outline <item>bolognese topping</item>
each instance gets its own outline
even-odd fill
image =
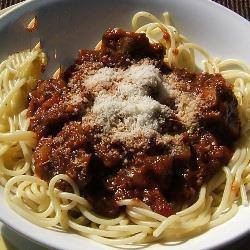
[[[40,139],[35,151],[35,174],[47,181],[57,174],[66,174],[76,182],[83,196],[87,198],[96,212],[111,217],[117,215],[121,209],[116,202],[124,199],[137,198],[149,205],[155,212],[168,216],[174,213],[176,205],[184,202],[192,204],[201,186],[205,183],[229,161],[232,155],[234,142],[240,137],[240,122],[237,109],[238,103],[232,91],[232,87],[220,74],[214,75],[203,73],[191,73],[184,69],[170,69],[164,62],[164,48],[159,44],[150,44],[145,34],[126,32],[120,29],[109,29],[104,33],[100,50],[81,50],[74,64],[58,79],[39,81],[35,90],[31,93],[28,113],[30,117],[30,130],[36,132]],[[60,189],[68,189],[67,185],[60,183]]]

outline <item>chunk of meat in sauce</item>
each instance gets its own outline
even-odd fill
[[[44,180],[48,181],[54,176],[60,174],[66,174],[76,182],[80,189],[84,187],[90,181],[92,177],[89,173],[91,154],[87,153],[84,149],[88,142],[88,138],[87,137],[83,127],[78,122],[72,122],[62,128],[62,130],[54,138],[50,137],[41,139],[36,147],[34,159],[35,159],[35,173]]]
[[[197,190],[205,183],[216,173],[220,170],[222,166],[226,165],[232,156],[233,150],[224,145],[221,144],[215,136],[208,132],[204,133],[200,134],[196,134],[188,135],[183,139],[185,144],[189,148],[189,152],[187,152],[181,156],[174,157],[173,166],[173,172],[172,177],[173,181],[171,186],[168,191],[171,198],[172,199],[181,201],[182,200],[193,202],[196,198]]]
[[[219,74],[214,75],[205,73],[201,73],[195,74],[183,69],[175,69],[171,75],[171,79],[177,82],[176,87],[181,90],[185,92],[189,92],[196,93],[200,95],[203,102],[199,115],[198,119],[201,127],[204,127],[214,133],[225,142],[229,143],[240,136],[240,122],[237,109],[238,103],[236,98],[233,93],[232,85],[225,81],[225,79]]]
[[[30,130],[31,130],[37,133],[39,137],[51,135],[55,135],[59,131],[61,130],[64,124],[68,121],[77,120],[82,117],[87,107],[92,101],[92,96],[89,92],[84,90],[76,94],[71,92],[64,81],[60,79],[57,80],[54,79],[50,80],[38,81],[36,90],[32,91],[29,97],[30,99],[28,114],[30,117]],[[78,96],[79,101],[77,102],[71,99],[76,95]]]
[[[101,61],[106,65],[111,66],[123,66],[130,65],[134,61],[138,61],[141,59],[146,58],[155,59],[162,63],[164,52],[164,47],[159,44],[149,44],[148,39],[144,33],[140,33],[136,34],[132,32],[127,32],[117,28],[114,29],[107,30],[103,37],[102,42],[101,51],[103,56]]]
[[[108,190],[115,194],[114,195],[115,200],[120,201],[118,200],[137,198],[141,200],[150,206],[154,211],[159,213],[165,216],[170,216],[173,212],[173,208],[171,204],[165,198],[162,193],[163,191],[168,189],[171,179],[171,173],[172,161],[171,157],[165,155],[160,156],[139,156],[132,165],[132,166],[124,168],[118,171],[116,175],[108,179],[106,185]]]

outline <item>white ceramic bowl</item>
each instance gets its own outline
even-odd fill
[[[131,18],[136,11],[145,10],[158,15],[165,11],[169,11],[172,15],[175,26],[191,40],[203,46],[214,55],[227,58],[237,58],[250,62],[250,23],[246,20],[229,10],[209,0],[92,0],[88,1],[80,0],[29,0],[16,7],[0,17],[0,60],[4,59],[7,55],[33,46],[41,39],[44,49],[49,55],[49,64],[44,77],[49,77],[60,64],[66,66],[70,65],[80,48],[93,48],[107,27],[120,27],[131,30]],[[42,228],[32,224],[12,211],[5,202],[2,202],[3,196],[2,190],[0,190],[0,219],[16,231],[29,238],[48,247],[67,250],[88,249],[108,249],[108,247],[71,233],[64,233]],[[209,249],[220,246],[250,232],[249,214],[250,207],[241,207],[237,215],[229,221],[201,235],[179,245],[157,244],[152,245],[147,249],[159,249],[168,246],[172,249]],[[38,30],[31,34],[23,29],[34,16],[38,15]],[[53,57],[56,51],[57,57]]]

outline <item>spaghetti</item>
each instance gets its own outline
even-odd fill
[[[36,144],[36,134],[28,130],[29,120],[26,115],[27,104],[25,100],[31,89],[35,87],[35,82],[40,77],[39,73],[46,60],[44,54],[38,49],[22,52],[11,56],[0,65],[0,113],[2,118],[0,122],[0,181],[4,188],[4,196],[10,207],[23,217],[40,226],[45,227],[60,228],[61,230],[74,229],[78,234],[109,245],[140,243],[148,243],[161,240],[174,241],[180,241],[198,234],[227,221],[236,214],[241,204],[248,205],[248,192],[250,188],[250,115],[249,111],[250,105],[249,101],[250,95],[250,67],[239,60],[231,59],[223,60],[213,57],[201,47],[190,42],[171,25],[168,12],[163,14],[163,22],[148,12],[137,12],[133,18],[132,25],[136,32],[145,32],[151,43],[161,43],[166,51],[165,61],[171,67],[187,68],[191,71],[196,71],[196,52],[200,53],[204,57],[202,70],[212,74],[219,73],[234,85],[234,92],[239,104],[239,109],[242,126],[242,131],[244,135],[236,145],[236,150],[230,162],[210,180],[208,184],[202,186],[197,201],[189,207],[184,204],[176,214],[166,217],[152,211],[150,207],[138,200],[134,199],[122,200],[118,202],[118,206],[126,206],[126,210],[116,218],[108,219],[96,214],[87,200],[81,196],[78,186],[66,175],[59,174],[53,177],[48,183],[33,175],[33,164],[32,157],[34,148]],[[56,186],[57,182],[63,180],[72,187],[73,192],[60,191]],[[146,20],[145,24],[140,24],[141,19]]]

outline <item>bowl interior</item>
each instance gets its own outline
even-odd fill
[[[76,56],[77,52],[80,48],[93,48],[101,38],[104,30],[110,27],[120,27],[128,30],[132,30],[131,23],[131,17],[138,11],[144,10],[149,11],[160,17],[163,12],[168,11],[171,13],[174,24],[179,29],[191,40],[201,45],[213,54],[218,56],[238,58],[250,61],[250,54],[243,52],[242,47],[246,51],[250,51],[250,37],[245,33],[249,33],[249,25],[247,21],[228,11],[224,8],[207,1],[191,0],[193,1],[180,0],[176,1],[170,0],[107,0],[103,1],[95,0],[88,1],[76,0],[47,0],[39,1],[29,0],[27,3],[8,14],[3,16],[0,23],[0,59],[2,59],[11,53],[32,47],[40,40],[44,49],[47,53],[49,58],[49,63],[44,77],[48,77],[61,65],[65,67],[70,65]],[[35,15],[38,17],[38,27],[36,31],[31,33],[25,30],[26,26]]]

